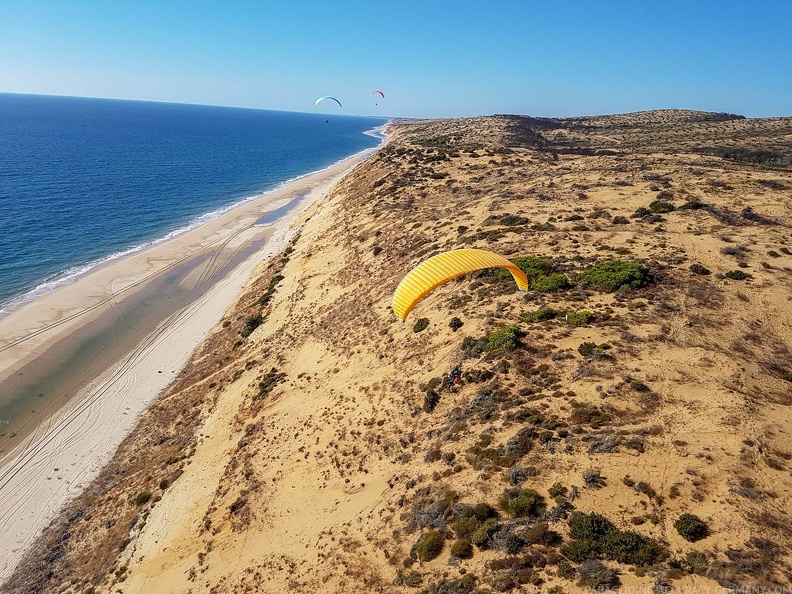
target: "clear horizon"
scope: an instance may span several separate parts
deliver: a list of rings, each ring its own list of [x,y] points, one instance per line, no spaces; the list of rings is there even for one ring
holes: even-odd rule
[[[786,30],[792,16],[792,4],[774,0],[752,7],[735,0],[649,3],[612,2],[598,6],[576,0],[557,5],[509,1],[486,7],[470,2],[403,2],[394,7],[353,1],[339,6],[316,2],[271,6],[246,1],[229,8],[176,1],[163,4],[148,2],[125,6],[88,2],[68,6],[51,0],[6,6],[0,28],[0,92],[133,100],[333,114],[393,117],[453,117],[508,113],[550,117],[620,113],[659,109],[686,109],[734,113],[750,117],[792,116],[792,81],[788,75],[792,54],[792,38]],[[321,94],[339,97],[344,107],[313,103]],[[384,100],[373,94],[374,88],[384,91]]]

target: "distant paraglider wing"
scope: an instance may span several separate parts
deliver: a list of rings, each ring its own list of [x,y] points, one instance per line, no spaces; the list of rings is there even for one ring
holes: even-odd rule
[[[342,105],[340,101],[336,98],[331,96],[322,96],[318,98],[317,98],[314,105],[318,106],[322,101],[327,100],[331,100],[336,102],[341,107],[343,106]]]
[[[372,91],[373,96],[374,95],[379,94],[384,100],[384,96],[385,97],[383,92],[379,90],[376,90]]]
[[[415,305],[437,287],[454,278],[470,272],[490,268],[506,268],[512,275],[519,289],[525,292],[528,288],[528,280],[524,272],[504,257],[489,251],[474,249],[460,249],[442,253],[432,257],[418,265],[401,280],[393,296],[392,308],[397,316],[404,321]]]

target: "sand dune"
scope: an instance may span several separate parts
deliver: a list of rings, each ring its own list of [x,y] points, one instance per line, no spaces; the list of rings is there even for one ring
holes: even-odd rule
[[[738,120],[721,114],[667,111],[562,121],[505,116],[396,123],[389,142],[306,212],[288,249],[259,272],[183,371],[145,415],[88,492],[76,499],[7,583],[12,590],[123,592],[400,592],[579,591],[620,586],[654,590],[790,586],[792,538],[787,525],[791,499],[792,265],[789,152],[792,120]],[[406,271],[434,253],[458,247],[480,247],[523,260],[534,284],[526,296],[516,292],[511,279],[488,273],[469,274],[434,291],[401,324],[389,309],[392,291]],[[628,261],[634,287],[597,285],[596,264]],[[442,382],[455,363],[463,366],[463,384],[454,391]],[[247,337],[239,334],[258,312],[264,321]]]

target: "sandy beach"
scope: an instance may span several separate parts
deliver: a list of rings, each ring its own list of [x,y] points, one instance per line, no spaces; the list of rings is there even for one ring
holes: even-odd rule
[[[7,576],[23,552],[64,503],[94,477],[149,403],[169,384],[207,333],[216,326],[257,267],[284,247],[296,230],[294,224],[299,214],[329,191],[355,164],[376,149],[368,150],[242,204],[213,220],[173,238],[106,264],[18,309],[0,320],[0,380],[4,387],[4,405],[18,409],[20,421],[2,428],[0,471],[0,578]]]

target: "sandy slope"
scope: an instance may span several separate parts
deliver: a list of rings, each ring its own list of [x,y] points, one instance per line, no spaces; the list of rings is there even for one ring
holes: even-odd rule
[[[792,336],[789,170],[701,153],[726,130],[746,146],[787,146],[792,130],[789,120],[745,121],[692,112],[650,112],[568,122],[494,118],[408,123],[394,129],[394,139],[307,212],[289,249],[260,274],[180,376],[115,456],[100,487],[70,508],[72,515],[48,533],[11,585],[33,584],[44,591],[147,592],[438,592],[579,590],[588,569],[555,540],[535,537],[542,521],[568,545],[572,511],[601,513],[617,527],[655,542],[664,554],[648,562],[605,560],[625,587],[721,590],[730,586],[790,585],[792,424],[790,391]],[[481,247],[511,256],[546,257],[574,286],[557,292],[517,294],[509,279],[473,274],[438,289],[402,325],[390,311],[390,294],[403,273],[432,253],[457,247]],[[468,561],[450,557],[464,504],[498,504],[515,467],[545,502],[547,513],[521,520],[500,509],[499,533],[517,534],[518,553],[507,555],[504,540],[485,539]],[[594,263],[617,258],[637,260],[650,268],[654,281],[644,288],[611,292],[585,287],[577,276]],[[470,341],[515,324],[523,332],[520,346],[504,353],[471,351]],[[427,384],[459,362],[466,376],[457,392],[438,388],[439,402],[431,412],[426,407]],[[436,560],[409,562],[411,548],[433,528],[443,530],[443,548]],[[522,317],[544,304],[563,312],[592,311],[590,323],[572,327],[563,316],[534,323]],[[673,525],[686,512],[704,519],[710,534],[694,543],[684,539]],[[636,215],[638,208],[649,209],[663,189],[677,211]],[[246,319],[261,310],[265,322],[244,341],[238,337]],[[592,355],[578,349],[587,342],[602,347]],[[693,274],[691,264],[704,264],[712,274]],[[743,270],[752,276],[737,281],[724,274]],[[429,328],[415,333],[414,321],[426,317]],[[465,324],[455,333],[448,325],[454,316]],[[679,208],[697,199],[707,207]],[[698,566],[686,555],[702,551]],[[681,143],[688,151],[665,150]]]

